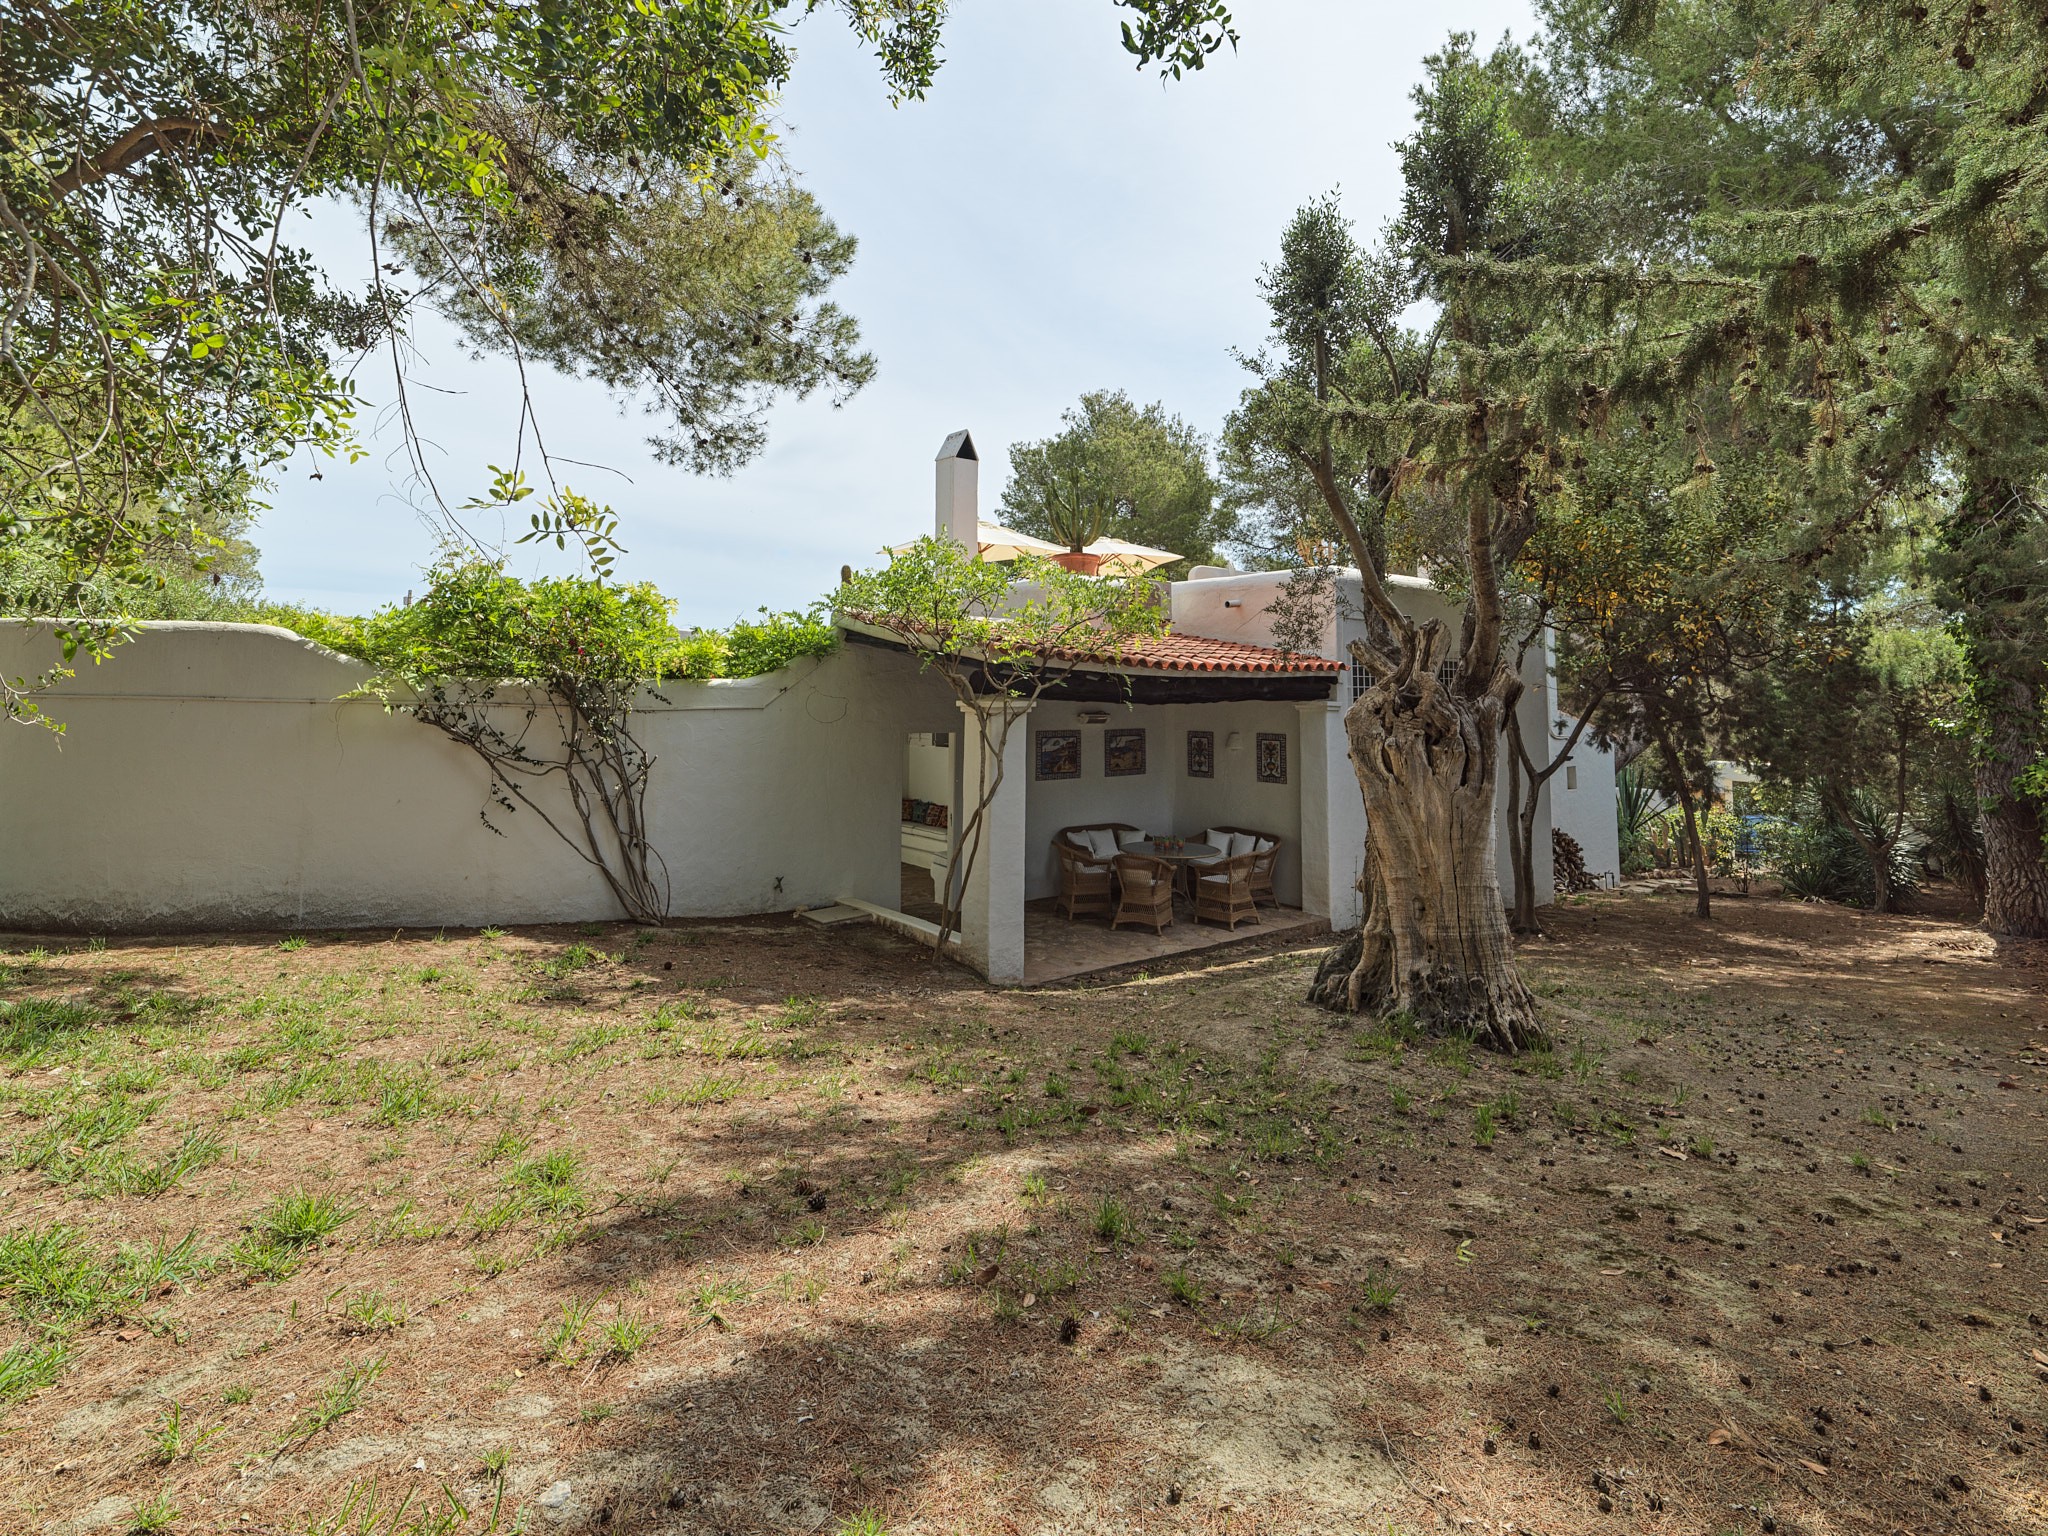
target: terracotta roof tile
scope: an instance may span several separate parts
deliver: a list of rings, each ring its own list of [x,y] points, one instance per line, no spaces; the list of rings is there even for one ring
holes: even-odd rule
[[[1057,648],[1051,654],[1061,660],[1097,662],[1147,670],[1213,672],[1249,672],[1297,675],[1341,672],[1344,664],[1327,658],[1290,653],[1275,648],[1194,635],[1170,634],[1130,644],[1119,651],[1069,648]]]
[[[1150,671],[1259,673],[1285,675],[1324,675],[1344,672],[1345,664],[1324,657],[1292,653],[1272,647],[1193,635],[1171,633],[1121,647],[1051,647],[1044,654],[1053,659],[1079,663],[1091,663]],[[841,621],[864,627],[895,644],[902,643],[868,613],[847,610]]]

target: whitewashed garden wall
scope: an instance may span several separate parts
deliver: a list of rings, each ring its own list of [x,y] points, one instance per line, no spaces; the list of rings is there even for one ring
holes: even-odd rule
[[[0,728],[0,928],[99,931],[274,927],[473,925],[595,920],[621,915],[601,879],[531,814],[490,809],[502,837],[485,828],[486,769],[471,751],[370,699],[343,700],[368,670],[284,630],[263,626],[163,622],[58,688],[45,702],[67,733]],[[940,684],[917,675],[913,661],[869,648],[850,648],[755,679],[668,684],[635,723],[656,762],[649,801],[652,842],[670,869],[675,915],[734,915],[825,904],[847,895],[896,904],[903,746],[908,731],[959,729],[959,715]],[[9,676],[38,673],[58,658],[47,628],[0,620],[0,668]]]

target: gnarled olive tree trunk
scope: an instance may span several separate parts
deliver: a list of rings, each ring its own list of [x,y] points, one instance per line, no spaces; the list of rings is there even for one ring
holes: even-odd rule
[[[1433,676],[1434,645],[1425,644],[1419,662],[1369,686],[1344,719],[1367,816],[1367,914],[1360,931],[1327,958],[1313,985],[1311,999],[1331,1009],[1380,1015],[1403,1012],[1434,1031],[1466,1031],[1503,1052],[1546,1045],[1533,996],[1519,977],[1496,866],[1495,799],[1503,718],[1520,683],[1504,666],[1479,698],[1461,697]]]

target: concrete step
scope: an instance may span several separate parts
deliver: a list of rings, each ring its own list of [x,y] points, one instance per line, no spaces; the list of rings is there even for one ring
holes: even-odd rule
[[[830,906],[804,910],[799,915],[802,921],[821,927],[829,927],[850,922],[872,920],[872,914],[868,910],[842,903],[836,903]]]

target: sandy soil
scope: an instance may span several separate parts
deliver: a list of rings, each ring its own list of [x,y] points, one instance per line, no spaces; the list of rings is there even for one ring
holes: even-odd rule
[[[1298,1002],[1319,950],[1235,952],[1205,969],[1030,993],[994,993],[876,930],[815,931],[785,920],[575,931],[9,944],[0,959],[0,1104],[13,1154],[0,1195],[0,1295],[18,1319],[0,1380],[0,1530],[239,1531],[871,1532],[1974,1532],[2039,1536],[2048,1519],[2048,966],[1939,916],[1877,918],[1753,897],[1697,924],[1676,894],[1579,897],[1522,954],[1556,1035],[1552,1053],[1511,1061],[1328,1017]],[[332,1196],[331,1231],[296,1242],[282,1198]]]

